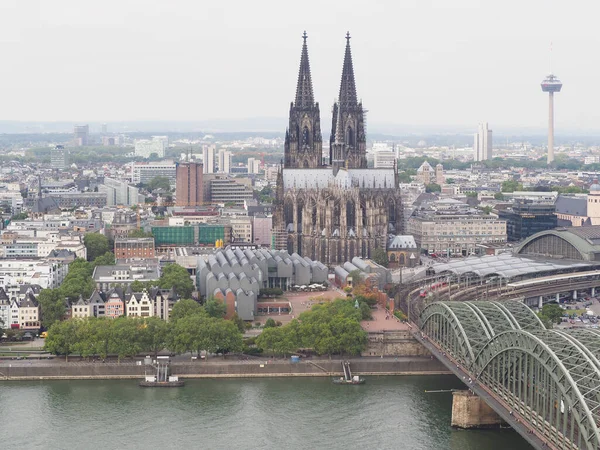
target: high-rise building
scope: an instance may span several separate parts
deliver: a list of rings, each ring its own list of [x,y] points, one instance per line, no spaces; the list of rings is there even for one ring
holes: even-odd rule
[[[101,127],[101,131],[102,135],[106,135],[107,133],[108,127],[106,123],[103,123]]]
[[[488,126],[488,122],[483,123],[479,124],[478,131],[474,136],[474,144],[473,148],[474,154],[474,161],[483,161],[492,159],[492,130]]]
[[[550,74],[545,78],[541,84],[542,90],[549,93],[549,105],[548,128],[548,146],[547,163],[550,164],[554,161],[554,112],[553,100],[555,92],[560,92],[562,85],[561,81],[554,75]]]
[[[203,148],[203,161],[204,173],[209,174],[215,173],[215,154],[216,148],[212,145],[204,145]]]
[[[249,158],[248,161],[248,174],[258,174],[260,171],[260,160],[253,158]]]
[[[394,152],[390,150],[379,150],[374,153],[374,168],[394,168],[396,165],[396,156]]]
[[[176,163],[176,206],[200,206],[203,202],[203,165],[195,162]]]
[[[89,125],[74,125],[74,135],[75,145],[80,146],[87,146],[89,142]]]
[[[230,173],[231,169],[232,159],[232,153],[229,151],[221,149],[218,154],[219,160],[219,172],[222,173]]]
[[[67,153],[63,145],[56,145],[51,151],[51,169],[64,170],[66,167],[67,163],[66,159]]]
[[[165,154],[165,150],[168,145],[168,138],[165,136],[153,136],[151,140],[144,139],[135,141],[135,156],[138,156],[146,158],[150,157],[152,154],[156,154],[160,158],[164,158]]]

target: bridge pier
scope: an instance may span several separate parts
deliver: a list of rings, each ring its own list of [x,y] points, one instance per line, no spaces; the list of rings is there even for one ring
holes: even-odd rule
[[[577,298],[577,290],[574,290],[573,293],[573,297],[571,297],[575,300],[577,300],[578,296]]]
[[[591,290],[591,296],[594,297],[595,297],[595,292],[596,294],[595,287],[592,287]]]
[[[560,293],[556,293],[556,301],[559,305],[560,303]]]
[[[543,296],[539,296],[538,305],[538,309],[540,309],[541,310],[543,306]]]
[[[453,391],[453,397],[451,426],[464,429],[475,428],[495,428],[499,427],[505,423],[499,415],[491,408],[478,396],[472,393],[468,390],[462,391]]]

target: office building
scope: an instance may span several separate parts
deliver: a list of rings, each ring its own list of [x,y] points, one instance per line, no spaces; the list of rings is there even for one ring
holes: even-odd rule
[[[199,206],[203,204],[203,165],[195,162],[189,162],[185,163],[176,163],[176,206]]]
[[[154,154],[159,158],[164,158],[165,154],[165,150],[168,146],[168,138],[165,136],[153,136],[151,140],[145,139],[135,141],[135,156],[143,157],[144,158],[148,158]]]
[[[176,187],[176,164],[172,161],[162,161],[160,162],[136,162],[132,163],[131,180],[133,184],[137,184],[141,183],[146,184],[156,177],[163,177],[168,179],[171,187]]]
[[[219,163],[219,173],[223,173],[227,174],[230,173],[231,169],[232,161],[232,154],[230,151],[224,150],[220,150],[218,154],[219,160],[218,165]]]
[[[89,125],[74,125],[74,140],[76,146],[87,146],[89,142]]]
[[[211,174],[216,172],[215,167],[215,154],[216,150],[215,146],[211,145],[212,146],[204,145],[203,148],[203,171],[207,174]]]
[[[107,206],[118,206],[116,205],[131,206],[136,205],[140,203],[144,203],[145,197],[139,193],[139,189],[133,186],[130,186],[128,182],[111,178],[104,178],[104,185],[99,185],[99,192],[106,194],[106,202]]]
[[[66,155],[67,153],[63,145],[56,145],[51,151],[51,168],[57,170],[63,170],[67,167]]]
[[[258,174],[260,171],[260,165],[261,161],[257,159],[253,158],[249,158],[248,161],[247,170],[248,174]]]
[[[155,258],[155,244],[153,236],[148,238],[116,238],[114,244],[114,254],[116,259],[138,259]]]
[[[473,149],[474,155],[474,161],[483,161],[492,159],[492,130],[489,129],[487,122],[479,124],[478,132],[474,136],[474,145]]]
[[[381,150],[374,153],[374,168],[378,169],[379,168],[395,168],[396,161],[396,157],[394,151]]]
[[[507,243],[507,232],[506,221],[500,219],[494,215],[485,215],[481,211],[471,208],[466,204],[453,199],[444,199],[422,205],[420,209],[414,212],[408,221],[408,229],[406,234],[414,236],[417,246],[424,252],[431,254],[435,253],[447,256],[464,256],[475,254],[478,244],[501,243]]]
[[[547,200],[535,198],[517,198],[509,209],[497,211],[500,219],[506,220],[507,224],[507,235],[508,241],[520,241],[539,232],[556,228],[557,224],[556,208],[554,200]]]
[[[244,200],[251,199],[253,198],[253,189],[249,186],[238,182],[238,180],[223,176],[218,176],[210,180],[210,201],[214,203],[234,203],[241,206],[244,204]]]

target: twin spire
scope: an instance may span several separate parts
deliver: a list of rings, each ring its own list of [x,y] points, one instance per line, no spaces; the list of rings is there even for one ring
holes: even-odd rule
[[[297,87],[295,105],[297,107],[310,107],[314,106],[314,99],[311,75],[306,41],[307,39],[307,34],[304,30],[303,37],[303,42]]]
[[[314,97],[307,46],[307,34],[305,30],[302,37],[303,42],[299,72],[296,94],[295,107],[310,107],[314,106]],[[339,94],[339,103],[341,107],[349,107],[358,105],[350,44],[350,35],[347,31],[346,36],[347,41],[346,45],[340,89]]]

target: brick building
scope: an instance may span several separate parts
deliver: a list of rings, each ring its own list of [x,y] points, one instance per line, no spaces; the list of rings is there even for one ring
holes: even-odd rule
[[[138,259],[155,258],[155,244],[153,236],[148,238],[115,238],[114,254],[116,259],[128,259],[133,258]]]

